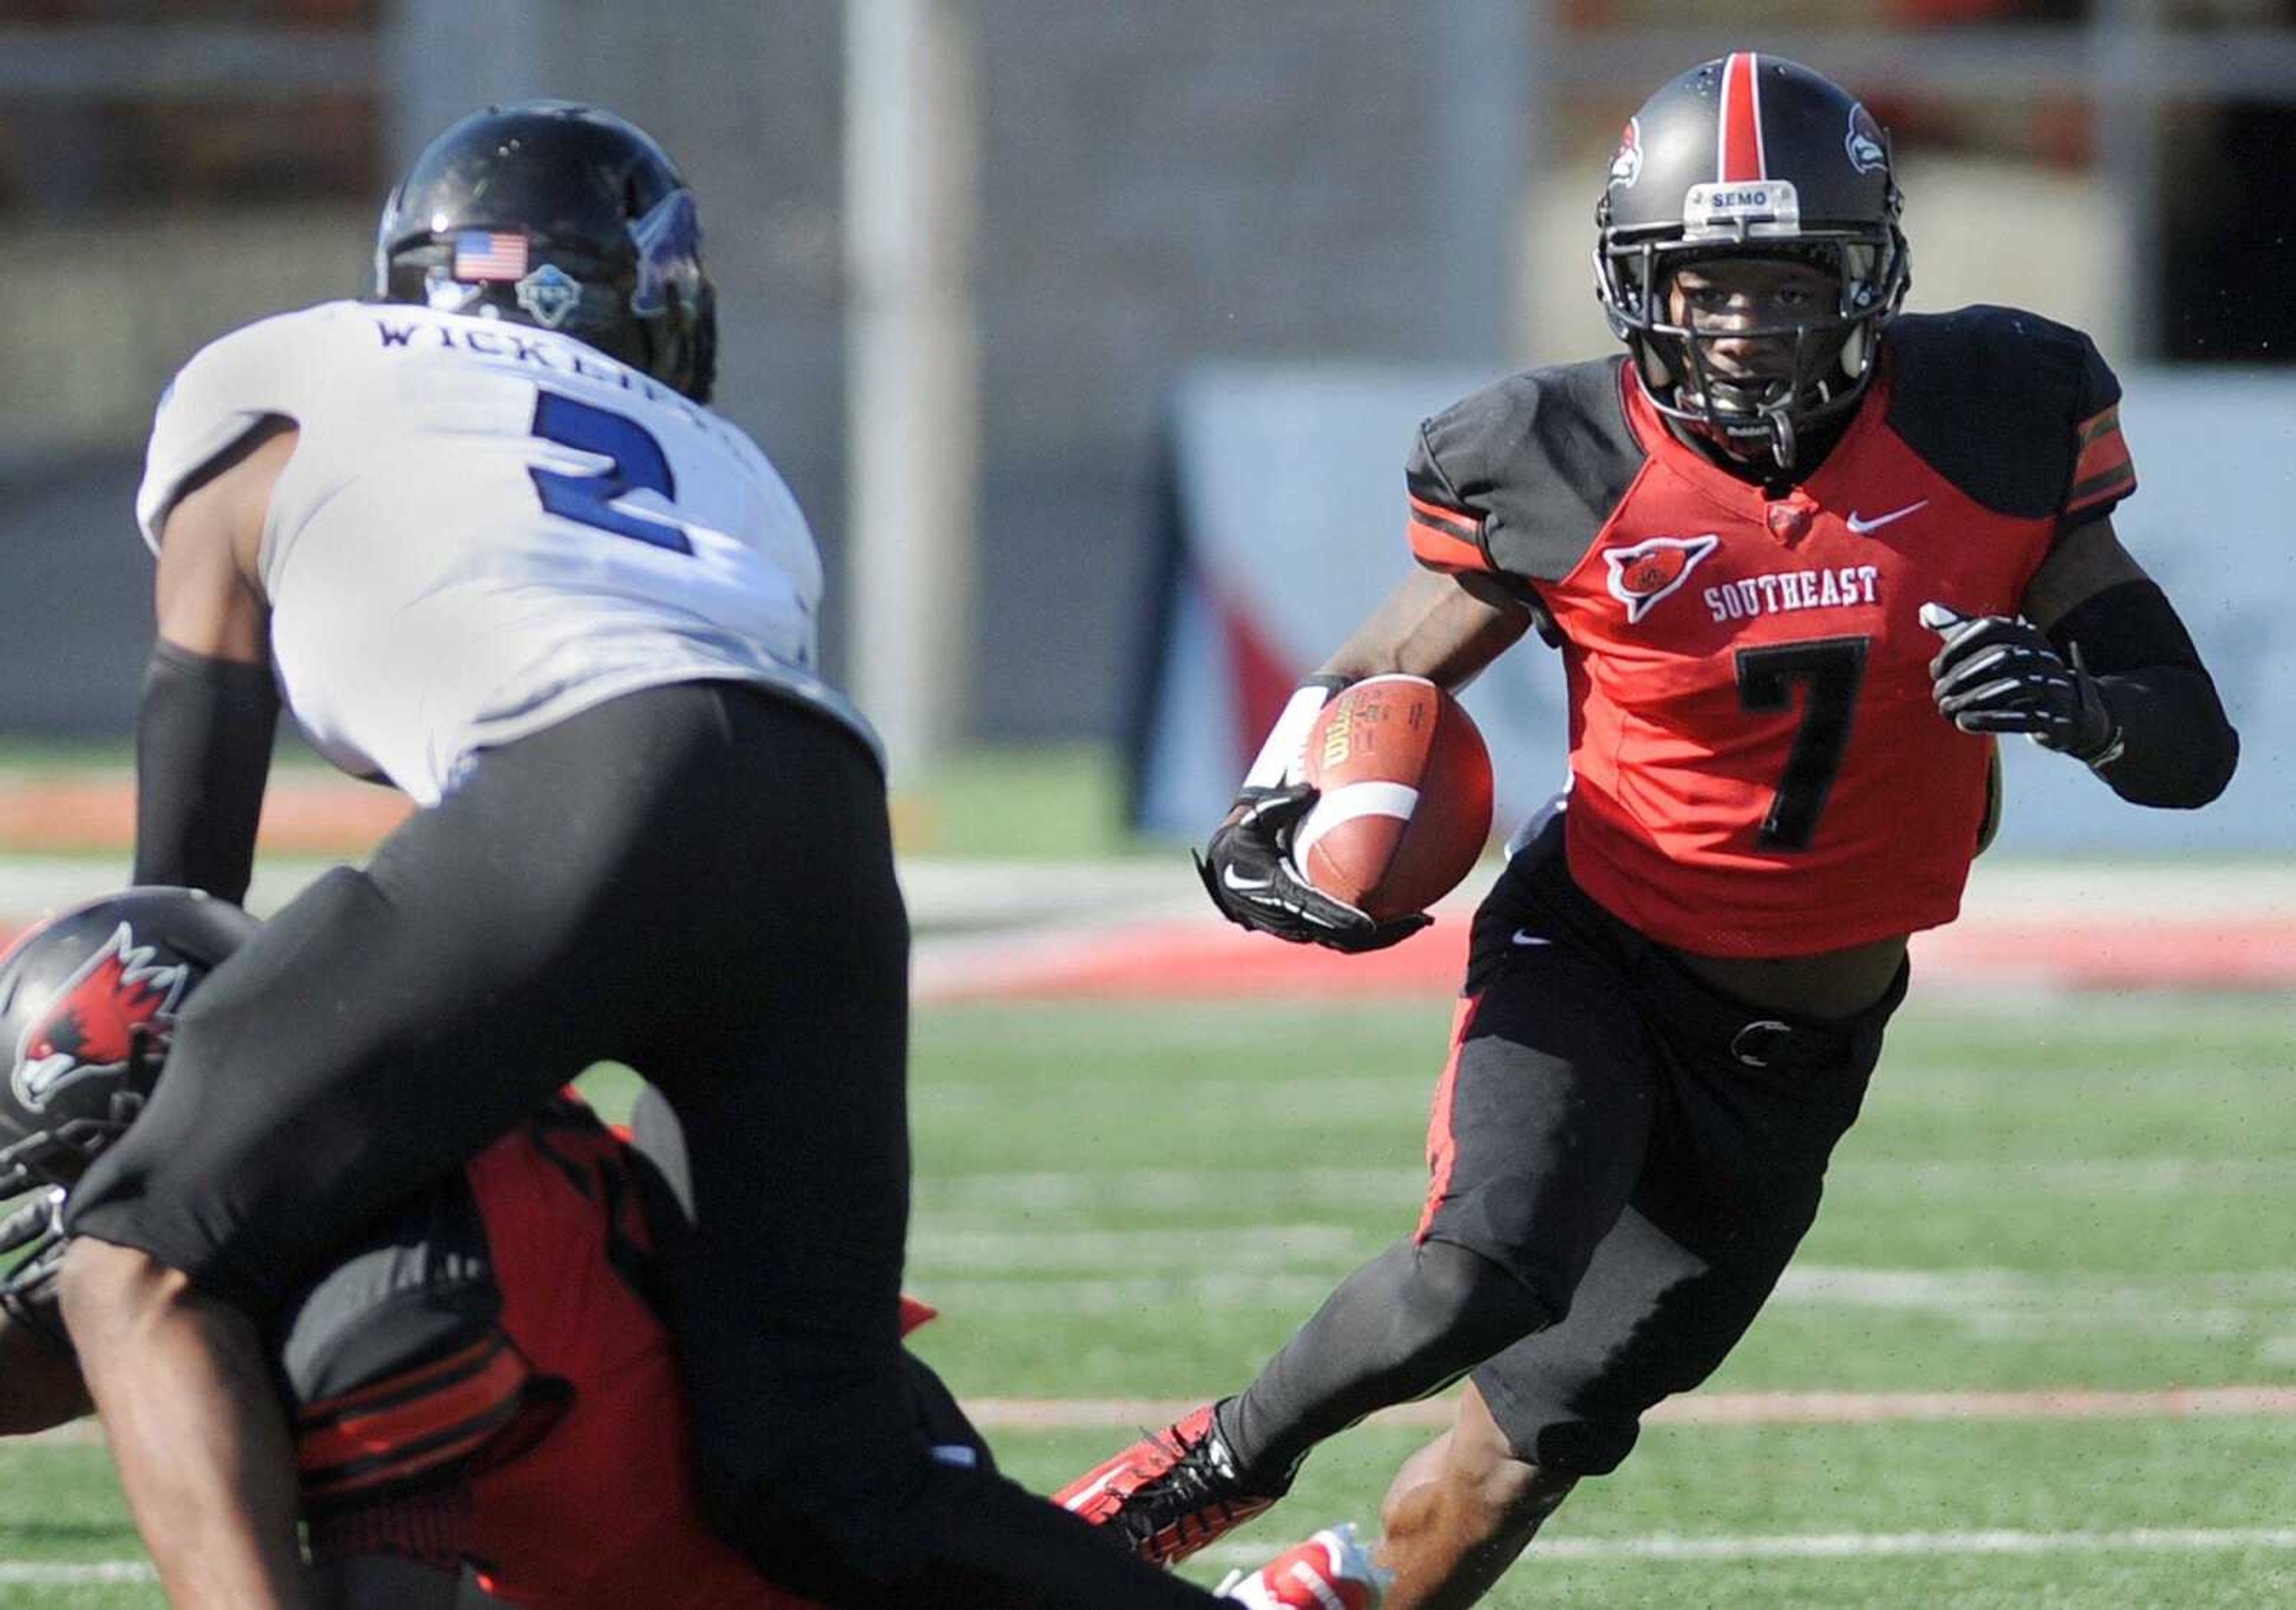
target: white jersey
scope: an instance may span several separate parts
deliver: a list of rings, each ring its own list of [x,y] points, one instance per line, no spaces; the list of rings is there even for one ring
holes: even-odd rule
[[[192,477],[269,415],[293,420],[300,436],[274,492],[261,544],[258,580],[271,608],[271,654],[285,705],[322,753],[350,772],[384,776],[423,805],[438,803],[475,751],[538,731],[602,701],[644,687],[696,680],[753,681],[834,714],[874,747],[876,739],[852,707],[813,674],[822,572],[810,532],[795,500],[758,445],[729,421],[582,343],[521,325],[399,305],[335,302],[258,322],[217,340],[187,364],[160,403],[137,502],[139,525],[156,552],[164,518]]]

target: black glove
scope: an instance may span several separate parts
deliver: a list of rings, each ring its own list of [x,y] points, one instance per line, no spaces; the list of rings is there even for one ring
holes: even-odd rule
[[[67,1242],[60,1222],[65,1192],[60,1188],[44,1189],[0,1222],[0,1260],[15,1259],[13,1265],[0,1279],[0,1309],[52,1347],[69,1353],[71,1348],[62,1325],[56,1281]]]
[[[1215,905],[1234,923],[1295,943],[1312,943],[1348,952],[1375,951],[1397,944],[1431,923],[1432,919],[1419,913],[1380,922],[1365,912],[1314,889],[1294,871],[1290,856],[1292,831],[1319,796],[1314,787],[1300,782],[1278,789],[1246,789],[1236,800],[1243,814],[1218,829],[1194,863]]]
[[[1932,602],[1922,606],[1920,622],[1943,637],[1943,646],[1929,666],[1938,710],[1962,731],[1973,733],[2024,733],[2041,745],[2093,764],[2110,759],[2121,736],[2094,679],[2077,664],[2069,665],[2042,633],[2024,622],[1997,616],[1965,617],[1947,605]]]

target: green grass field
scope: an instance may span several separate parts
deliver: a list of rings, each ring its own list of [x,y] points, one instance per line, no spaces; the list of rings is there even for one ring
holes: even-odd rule
[[[2016,1005],[1923,1001],[1901,1017],[1863,1122],[1838,1155],[1825,1213],[1767,1313],[1709,1391],[1931,1391],[2296,1385],[2296,1140],[2285,1117],[2296,1076],[2296,1002],[2285,999],[2135,997]],[[918,1344],[966,1398],[1193,1398],[1234,1389],[1344,1272],[1414,1221],[1424,1102],[1439,1059],[1447,1003],[939,1007],[919,1016],[914,1099],[919,1176],[911,1287],[945,1310]],[[1653,1427],[1620,1475],[1583,1487],[1489,1602],[1496,1606],[2182,1607],[2296,1604],[2296,1418],[2256,1417]],[[98,1448],[52,1442],[0,1452],[0,1606],[154,1606],[149,1583],[26,1580],[28,1565],[139,1559]],[[1342,1516],[1370,1523],[1393,1466],[1429,1434],[1374,1424],[1337,1441],[1311,1462],[1293,1500],[1230,1547],[1240,1559]],[[1117,1426],[995,1434],[1009,1470],[1050,1487],[1134,1434]]]

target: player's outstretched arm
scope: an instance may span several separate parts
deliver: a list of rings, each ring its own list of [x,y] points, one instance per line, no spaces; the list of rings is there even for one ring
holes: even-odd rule
[[[165,520],[155,590],[156,640],[146,674],[137,719],[137,826],[134,882],[195,887],[235,903],[243,900],[251,875],[254,845],[279,705],[268,661],[268,609],[256,580],[257,553],[274,484],[293,450],[297,435],[289,429],[255,433],[177,502]]]
[[[1295,691],[1248,772],[1235,803],[1196,862],[1211,902],[1233,922],[1285,939],[1354,952],[1386,948],[1428,925],[1424,915],[1380,921],[1311,887],[1292,867],[1292,833],[1315,801],[1316,791],[1299,780],[1305,741],[1318,713],[1341,690],[1365,677],[1395,671],[1419,675],[1453,689],[1463,686],[1528,630],[1533,617],[1525,607],[1479,577],[1422,571],[1408,576],[1324,666]]]
[[[2238,757],[2238,740],[2191,638],[2161,590],[2123,549],[2102,519],[2067,535],[2037,573],[2021,603],[2025,620],[1960,615],[1941,603],[1924,605],[1923,618],[1944,641],[1931,669],[1939,712],[1967,731],[2021,733],[2084,762],[2125,799],[2155,807],[2195,808],[2214,799],[2228,783]]]

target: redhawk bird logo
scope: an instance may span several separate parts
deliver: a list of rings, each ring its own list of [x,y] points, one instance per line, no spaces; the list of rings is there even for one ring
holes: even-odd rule
[[[1641,175],[1644,161],[1638,119],[1630,119],[1623,131],[1620,143],[1610,166],[1608,188],[1633,188]]]
[[[1711,554],[1719,545],[1719,534],[1705,534],[1690,537],[1654,537],[1627,547],[1606,550],[1603,556],[1608,567],[1608,591],[1627,606],[1628,624],[1638,623],[1655,604],[1678,589],[1696,565]]]
[[[15,1098],[26,1108],[40,1112],[62,1091],[85,1078],[126,1069],[140,1030],[152,1053],[163,1053],[174,1028],[177,1004],[189,979],[189,963],[154,965],[155,948],[136,944],[127,923],[122,922],[110,939],[64,983],[45,1011],[28,1026],[18,1042],[11,1083]]]
[[[1844,139],[1845,151],[1853,170],[1861,175],[1887,169],[1888,155],[1882,130],[1861,102],[1852,106]]]

